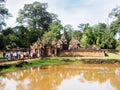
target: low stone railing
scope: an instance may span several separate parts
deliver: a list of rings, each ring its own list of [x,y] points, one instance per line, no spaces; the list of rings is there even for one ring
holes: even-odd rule
[[[65,57],[70,56],[88,56],[93,57],[91,56],[95,57],[100,56],[105,56],[104,50],[103,52],[102,50],[98,51],[100,50],[96,51],[98,50],[92,51],[94,50],[88,51],[89,50],[85,51],[80,51],[76,50],[78,51],[63,51],[58,55],[61,56]]]

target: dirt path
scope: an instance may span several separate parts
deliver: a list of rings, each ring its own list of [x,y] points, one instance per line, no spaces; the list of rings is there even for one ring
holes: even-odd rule
[[[17,63],[22,61],[24,60],[13,60],[15,61],[12,60],[10,61],[2,61],[1,60],[0,65],[8,64],[12,64]],[[38,60],[38,58],[33,58],[35,59],[27,59],[23,61],[29,61]]]

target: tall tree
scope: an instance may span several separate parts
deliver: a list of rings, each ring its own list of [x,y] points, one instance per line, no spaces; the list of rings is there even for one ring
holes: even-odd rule
[[[59,38],[60,38],[61,30],[62,32],[63,27],[60,21],[55,21],[51,23],[49,27],[49,30],[54,32],[55,34],[56,32],[56,37]]]
[[[82,28],[83,35],[82,33],[81,44],[83,46],[88,46],[88,47],[92,45],[94,41],[93,40],[93,30],[91,26],[87,23],[88,24],[81,24],[78,26],[80,29],[81,30]]]
[[[44,31],[48,31],[49,30],[49,26],[52,21],[56,19],[55,17],[57,16],[54,14],[49,13],[46,9],[47,9],[48,5],[47,3],[34,2],[31,4],[25,4],[23,9],[20,9],[19,14],[17,20],[18,23],[22,24],[26,24],[31,28],[34,30],[39,30],[40,32],[40,36],[42,36],[44,32]]]
[[[18,47],[27,48],[30,46],[30,39],[29,41],[30,38],[29,33],[30,33],[28,29],[26,27],[22,26],[16,26],[15,28],[14,26],[13,32],[14,30],[16,37],[17,35],[18,41],[17,39],[16,43]],[[32,36],[31,35],[31,37],[32,37]]]
[[[13,30],[13,28],[9,28],[11,27],[7,28],[3,30],[2,29],[2,33],[4,37],[3,40],[4,38],[4,43],[3,41],[4,45],[4,48],[10,47],[11,48],[17,47],[17,43],[16,43],[18,40],[18,38]]]
[[[114,33],[111,29],[110,26],[104,23],[99,23],[98,25],[94,26],[94,30],[93,28],[94,32],[94,38],[95,44],[101,47],[101,48],[108,49],[114,49],[115,47],[116,42]]]
[[[2,31],[3,26],[5,26],[6,25],[5,20],[7,18],[11,16],[11,15],[8,10],[9,9],[5,8],[5,2],[6,4],[5,0],[0,0],[0,31]]]
[[[2,33],[0,33],[0,50],[5,48],[5,44],[4,37]]]
[[[114,33],[115,36],[117,33],[120,33],[120,7],[117,7],[115,8],[110,12],[109,17],[112,18],[113,18],[113,23],[112,21],[110,28],[111,26],[111,29]]]
[[[111,32],[113,33],[114,37],[118,34],[120,38],[120,6],[119,6],[115,8],[110,12],[109,17],[113,19],[113,20],[110,26]],[[117,41],[117,46],[116,44],[117,48],[119,44],[120,45],[119,43],[118,45],[119,41],[118,39]],[[113,45],[115,45],[114,43]]]
[[[67,37],[66,37],[68,41],[69,42],[72,38],[74,35],[72,25],[68,24],[63,27],[64,33],[65,33]]]
[[[50,31],[44,33],[42,37],[42,40],[46,43],[50,42],[54,39],[53,38],[57,37],[55,38],[60,38],[61,33],[60,35],[60,33],[62,29],[62,27],[63,27],[59,21],[55,21],[51,23],[49,27]]]
[[[84,31],[89,25],[89,23],[83,24],[85,23],[82,23],[78,25],[78,29],[79,27],[81,31],[84,32]]]
[[[105,32],[106,28],[106,24],[104,23],[100,23],[97,25],[95,25],[93,30],[94,34],[94,44],[95,44],[101,47],[102,48],[104,48],[105,44],[105,37],[106,33]]]
[[[74,30],[73,33],[74,37],[79,41],[81,40],[82,36],[83,33],[79,30]]]

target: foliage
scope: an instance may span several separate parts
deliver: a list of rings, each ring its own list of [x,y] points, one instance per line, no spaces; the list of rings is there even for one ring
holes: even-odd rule
[[[0,33],[0,49],[6,48],[5,47],[4,37],[3,34]]]
[[[114,35],[117,35],[115,34],[120,33],[120,7],[117,7],[115,8],[110,12],[109,17],[114,19],[115,20],[111,23],[111,27],[110,25],[112,32],[113,30]]]
[[[85,23],[82,23],[78,25],[78,29],[79,27],[81,31],[84,32],[84,31],[89,25],[89,23],[83,24]]]
[[[40,32],[39,31],[39,36],[43,35],[44,31],[49,31],[49,26],[51,22],[52,24],[52,21],[56,19],[57,15],[50,13],[46,10],[48,6],[47,3],[34,2],[31,4],[25,4],[23,9],[20,9],[19,14],[17,20],[17,22],[23,25],[25,25],[25,24],[29,26],[31,28],[35,30],[39,30]]]
[[[30,4],[25,4],[23,8],[24,9],[20,9],[18,15],[17,19],[16,19],[19,24],[19,25],[12,28],[10,27],[3,29],[3,27],[5,24],[5,19],[11,16],[11,15],[5,7],[4,4],[5,4],[4,0],[0,1],[0,31],[1,29],[0,35],[0,39],[1,43],[0,44],[0,49],[3,49],[7,47],[14,47],[27,48],[34,42],[39,38],[43,40],[46,44],[47,43],[52,41],[54,37],[57,37],[59,40],[63,31],[66,35],[68,43],[71,39],[73,37],[80,41],[80,45],[83,46],[91,46],[94,44],[95,44],[103,49],[114,49],[116,48],[118,50],[120,46],[120,41],[115,39],[116,34],[119,34],[120,32],[120,7],[117,7],[112,10],[109,15],[109,17],[113,18],[113,20],[110,25],[103,23],[99,23],[93,26],[92,26],[88,23],[82,23],[78,25],[79,30],[74,30],[72,27],[72,25],[68,24],[63,27],[60,21],[56,18],[59,17],[55,14],[51,13],[47,11],[48,5],[47,3],[34,2]]]
[[[73,31],[73,35],[79,42],[81,40],[82,36],[83,33],[79,30],[75,30]]]
[[[11,16],[11,15],[8,10],[9,9],[5,8],[5,4],[4,6],[5,2],[5,0],[1,0],[0,3],[0,31],[2,31],[4,25],[5,26],[6,25],[5,20],[7,18]]]
[[[94,34],[94,43],[102,48],[107,48],[108,49],[115,48],[115,46],[116,42],[114,33],[110,27],[111,26],[104,24],[106,23],[99,23],[98,25],[94,26],[94,32],[93,30]]]
[[[29,33],[29,31],[26,27],[22,26],[18,26],[13,29],[16,34],[16,35],[18,39],[16,41],[18,47],[26,48],[30,46],[29,36],[30,38]]]
[[[73,36],[73,29],[71,25],[69,24],[65,25],[63,28],[64,32],[66,35],[66,37],[68,41],[69,42]]]
[[[17,47],[16,40],[17,42],[18,38],[12,29],[13,28],[7,28],[2,31],[3,39],[2,38],[3,42],[2,44],[4,44],[4,47],[2,48],[13,47]]]
[[[12,48],[17,47],[16,43],[18,38],[15,34],[10,34],[5,37],[6,45],[6,49],[8,47]]]
[[[83,31],[82,37],[81,40],[81,46],[89,46],[93,44],[93,34],[91,26],[88,25],[90,24],[81,24],[84,26]]]
[[[94,26],[94,43],[102,48],[104,47],[104,37],[105,33],[104,32],[106,28],[106,24],[102,23],[97,24],[99,25]]]
[[[54,39],[52,38],[58,37],[56,38],[60,38],[60,34],[62,27],[61,23],[59,21],[55,21],[51,23],[49,27],[50,30],[45,32],[42,37],[42,39],[44,42],[45,43],[49,43]]]
[[[55,31],[49,31],[44,33],[42,38],[43,42],[47,44],[48,43],[49,43],[54,39],[52,38],[56,37],[56,33],[53,32]]]
[[[80,43],[82,47],[85,46],[89,46],[87,42],[88,41],[88,37],[84,34],[83,34],[80,42],[82,43]]]
[[[116,50],[120,50],[120,39],[118,39],[116,45]]]

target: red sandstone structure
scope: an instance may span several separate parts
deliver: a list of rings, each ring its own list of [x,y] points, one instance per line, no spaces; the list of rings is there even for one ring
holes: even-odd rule
[[[52,42],[47,44],[43,44],[43,43],[39,38],[33,45],[29,46],[31,47],[31,51],[38,53],[39,53],[43,56],[50,56],[48,57],[53,56],[105,56],[105,55],[104,51],[100,49],[101,48],[96,45],[93,45],[92,48],[81,48],[80,46],[80,42],[73,37],[72,38],[70,42],[69,41],[69,45],[68,43],[65,35],[63,32],[63,36],[62,34],[61,39],[57,39],[56,36],[52,41]]]

